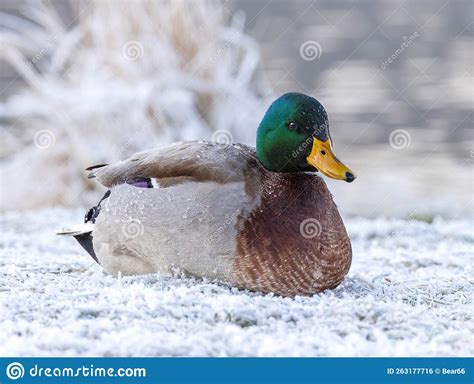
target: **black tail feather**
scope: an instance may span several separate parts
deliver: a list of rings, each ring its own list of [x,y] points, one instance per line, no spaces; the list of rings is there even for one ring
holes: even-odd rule
[[[87,168],[84,170],[89,171],[99,168],[109,165],[104,163],[105,164],[100,164],[87,167]]]
[[[74,236],[79,243],[98,264],[100,264],[94,250],[93,245],[93,237],[91,232],[86,233]],[[84,220],[85,223],[95,223],[96,219],[100,213],[101,209],[101,203],[110,196],[111,192],[112,191],[108,190],[96,206],[92,207],[86,214]]]
[[[94,251],[93,246],[93,237],[90,233],[83,234],[74,236],[74,237],[77,240],[84,250],[86,250],[89,255],[99,264],[100,264]]]

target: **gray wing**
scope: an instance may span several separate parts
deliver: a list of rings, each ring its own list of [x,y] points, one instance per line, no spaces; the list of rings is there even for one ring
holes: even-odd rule
[[[109,165],[101,165],[88,168],[90,171],[89,178],[95,178],[106,187],[124,183],[135,178],[151,178],[168,180],[173,178],[200,181],[214,181],[220,183],[244,180],[249,166],[257,164],[255,149],[241,144],[223,144],[199,141],[177,143],[165,148],[146,151],[138,153],[128,159]]]

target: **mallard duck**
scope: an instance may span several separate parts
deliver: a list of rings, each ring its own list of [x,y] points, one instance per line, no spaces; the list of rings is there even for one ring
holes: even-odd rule
[[[102,164],[88,168],[90,176],[109,189],[101,201],[86,214],[84,225],[64,229],[61,234],[72,235],[105,270],[112,274],[135,275],[153,273],[190,276],[223,282],[242,289],[285,296],[308,295],[338,286],[348,272],[352,257],[351,244],[342,220],[326,184],[316,171],[332,178],[352,182],[357,176],[333,154],[327,112],[315,98],[299,93],[287,93],[275,100],[265,114],[257,130],[256,149],[242,144],[223,144],[202,141],[180,142],[165,148],[141,152],[124,161],[108,165]]]

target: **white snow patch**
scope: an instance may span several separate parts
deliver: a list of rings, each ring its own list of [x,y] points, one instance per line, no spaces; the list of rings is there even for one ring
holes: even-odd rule
[[[414,220],[350,218],[345,220],[353,244],[353,265],[348,277],[338,289],[309,297],[284,298],[240,291],[216,283],[186,279],[163,278],[158,275],[118,278],[106,275],[78,245],[73,239],[54,236],[55,231],[64,225],[77,223],[82,214],[79,210],[57,210],[29,213],[7,213],[2,216],[0,248],[0,355],[5,356],[258,356],[468,356],[474,354],[473,292],[474,238],[472,220],[436,220],[431,224]]]

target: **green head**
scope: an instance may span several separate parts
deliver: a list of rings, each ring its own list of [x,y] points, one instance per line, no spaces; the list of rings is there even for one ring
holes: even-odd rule
[[[273,102],[265,114],[258,128],[256,148],[257,157],[264,167],[273,172],[290,172],[313,171],[318,170],[330,177],[345,180],[349,182],[354,181],[355,175],[335,157],[332,151],[332,144],[329,132],[328,116],[324,108],[315,98],[299,93],[286,93]]]

